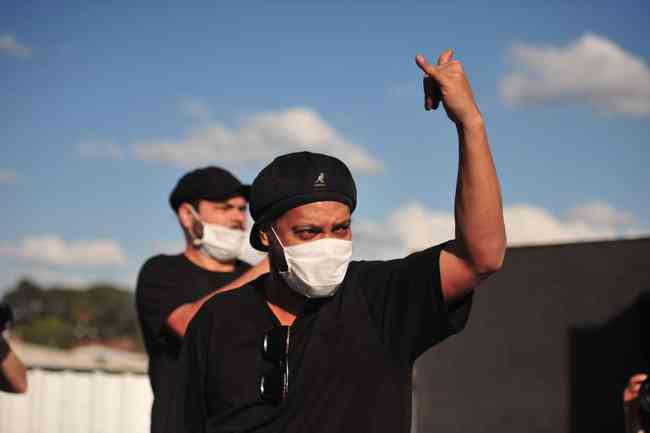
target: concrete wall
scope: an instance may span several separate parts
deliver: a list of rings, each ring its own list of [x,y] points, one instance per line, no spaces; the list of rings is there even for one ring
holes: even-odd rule
[[[621,392],[629,374],[648,368],[649,333],[642,333],[642,293],[650,292],[650,239],[510,249],[503,270],[477,291],[473,311],[465,331],[431,350],[418,360],[415,383],[417,400],[417,429],[419,433],[537,432],[562,433],[623,432]]]

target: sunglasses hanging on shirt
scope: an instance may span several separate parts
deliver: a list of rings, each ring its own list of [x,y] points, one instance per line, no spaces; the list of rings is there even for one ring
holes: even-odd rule
[[[279,326],[266,333],[262,342],[262,351],[264,359],[274,364],[273,368],[268,371],[261,376],[259,388],[261,398],[266,401],[273,404],[279,404],[285,400],[288,394],[289,386],[289,350],[291,334],[291,326]]]

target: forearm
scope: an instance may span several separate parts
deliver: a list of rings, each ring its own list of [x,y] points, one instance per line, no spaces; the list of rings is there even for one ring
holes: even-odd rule
[[[457,124],[459,143],[459,162],[455,202],[455,223],[456,241],[459,252],[473,267],[477,274],[485,275],[500,269],[505,253],[506,239],[500,188],[495,166],[492,158],[485,126],[481,115],[478,113],[469,120]]]
[[[0,362],[0,366],[2,371],[2,376],[0,382],[0,390],[13,393],[25,393],[27,389],[27,375],[25,366],[23,364],[13,351],[9,351],[5,358]]]
[[[206,302],[214,296],[220,293],[238,288],[255,279],[261,275],[269,271],[268,259],[266,257],[264,260],[244,273],[236,279],[225,285],[216,289],[205,296],[193,302],[181,305],[171,313],[167,320],[167,325],[179,336],[183,337],[192,319],[204,304]]]

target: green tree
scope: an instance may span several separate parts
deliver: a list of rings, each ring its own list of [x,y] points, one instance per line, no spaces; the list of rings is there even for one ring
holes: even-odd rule
[[[91,286],[82,290],[62,287],[41,288],[35,283],[27,279],[23,279],[7,292],[3,298],[13,306],[15,315],[14,333],[27,342],[62,348],[68,348],[89,341],[105,343],[119,339],[142,351],[143,346],[134,305],[134,293],[130,291],[103,284]]]

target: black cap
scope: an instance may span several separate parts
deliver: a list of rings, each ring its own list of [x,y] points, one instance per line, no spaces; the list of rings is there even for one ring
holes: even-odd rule
[[[236,196],[242,196],[248,200],[250,193],[250,186],[242,184],[238,179],[229,172],[219,167],[210,166],[194,170],[182,176],[176,185],[169,198],[169,203],[176,213],[181,204],[185,202],[192,202],[198,200],[221,201]]]
[[[255,179],[251,187],[250,210],[254,223],[250,237],[250,242],[253,247],[261,251],[268,250],[261,242],[259,235],[260,224],[271,221],[291,209],[308,203],[320,201],[337,201],[346,204],[352,213],[356,206],[356,187],[349,169],[341,160],[327,155],[308,152],[298,152],[280,156],[275,159],[261,171]]]

